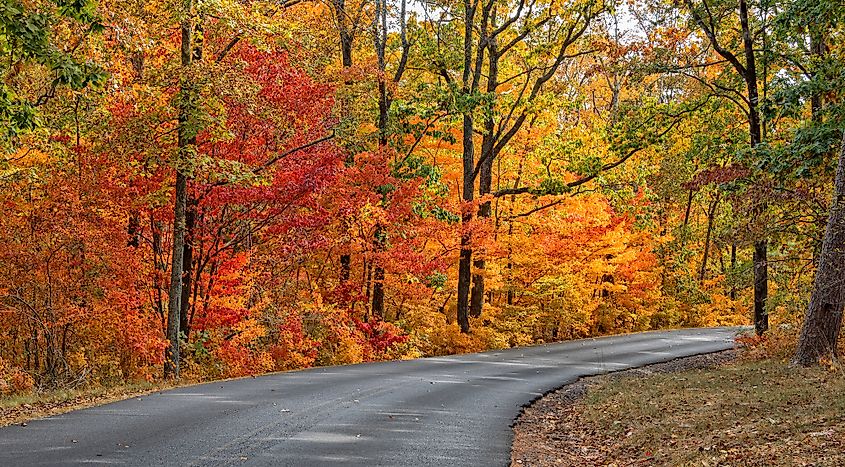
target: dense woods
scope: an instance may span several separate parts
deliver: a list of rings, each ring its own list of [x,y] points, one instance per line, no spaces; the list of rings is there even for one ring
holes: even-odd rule
[[[845,117],[844,6],[839,0],[431,0],[141,1],[133,0],[6,0],[0,7],[0,204],[0,393],[166,377],[217,378],[313,366],[474,351],[665,327],[753,324],[760,335],[771,328],[797,333],[806,315],[796,362],[807,364],[834,357],[845,301]]]

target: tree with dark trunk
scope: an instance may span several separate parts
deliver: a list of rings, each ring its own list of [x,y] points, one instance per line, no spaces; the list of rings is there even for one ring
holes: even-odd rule
[[[834,190],[810,303],[800,334],[796,353],[793,362],[806,366],[816,364],[822,359],[837,359],[837,344],[842,325],[843,311],[845,307],[845,133],[843,136],[834,183]]]
[[[442,63],[438,63],[438,72],[450,86],[457,81],[464,102],[459,110],[462,115],[462,222],[457,292],[457,320],[463,333],[470,332],[469,317],[481,315],[485,295],[483,271],[486,263],[483,257],[473,258],[474,252],[472,224],[476,216],[473,206],[477,181],[480,196],[492,195],[492,164],[533,113],[531,106],[541,94],[545,84],[552,79],[564,60],[571,57],[571,46],[584,34],[592,19],[604,8],[600,2],[588,2],[574,7],[564,14],[541,6],[536,0],[521,0],[502,14],[496,9],[505,7],[494,0],[463,0],[463,56],[460,81],[452,79],[450,72]],[[500,81],[498,71],[503,60],[518,53],[520,44],[531,39],[544,42],[554,52],[547,62],[531,65]],[[506,109],[496,108],[502,83],[510,83],[521,89],[517,98]],[[481,152],[476,154],[475,139],[477,114],[483,108]],[[477,216],[482,219],[491,216],[491,204],[486,200],[478,208]],[[483,107],[480,94],[482,80],[486,80],[485,92],[491,103]]]
[[[751,148],[756,149],[763,139],[759,107],[758,76],[756,65],[753,36],[750,29],[748,4],[747,0],[739,0],[738,11],[742,36],[742,60],[734,53],[726,48],[717,34],[718,28],[717,20],[706,0],[702,0],[700,5],[695,4],[693,0],[684,0],[694,21],[707,38],[714,51],[732,66],[735,71],[742,79],[745,85],[745,95],[740,94],[741,100],[728,96],[732,101],[741,106],[746,114]],[[754,319],[755,329],[758,335],[764,333],[768,328],[768,316],[766,308],[768,293],[768,271],[767,250],[768,242],[764,237],[754,241],[753,265],[754,277],[753,283],[754,295]],[[722,88],[713,87],[708,83],[704,83],[709,87],[722,93]],[[766,206],[760,206],[757,210],[759,215]]]
[[[392,77],[388,77],[386,56],[388,32],[388,11],[387,0],[376,0],[373,27],[374,44],[379,72],[378,93],[378,115],[377,119],[378,139],[378,146],[380,150],[387,147],[389,134],[389,113],[394,100],[392,90],[401,80],[405,72],[411,45],[407,36],[407,20],[406,16],[407,0],[400,0],[398,20],[400,47],[400,55],[394,71]],[[385,268],[378,258],[374,263],[371,309],[373,315],[380,319],[384,319],[385,286],[384,288]],[[383,253],[387,247],[388,233],[386,227],[379,222],[374,231],[372,245],[375,253]],[[389,203],[387,192],[382,197],[382,204]]]
[[[170,284],[168,298],[167,333],[168,346],[166,350],[164,372],[165,377],[178,379],[180,375],[180,330],[184,248],[186,224],[187,185],[187,171],[192,148],[195,144],[195,131],[192,127],[191,120],[193,100],[193,89],[188,80],[188,68],[192,65],[193,53],[192,41],[193,35],[193,0],[184,0],[182,7],[181,40],[180,56],[183,74],[181,78],[178,123],[178,133],[173,228],[173,237]]]

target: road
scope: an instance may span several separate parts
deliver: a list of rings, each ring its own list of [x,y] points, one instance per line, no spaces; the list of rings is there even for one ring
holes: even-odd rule
[[[331,465],[392,466],[492,466],[509,464],[512,435],[510,425],[524,405],[546,392],[586,376],[671,360],[676,358],[731,348],[737,328],[714,328],[641,333],[466,355],[321,368],[184,387],[34,421],[25,426],[0,428],[0,466],[107,464],[139,466],[177,465],[292,466]]]

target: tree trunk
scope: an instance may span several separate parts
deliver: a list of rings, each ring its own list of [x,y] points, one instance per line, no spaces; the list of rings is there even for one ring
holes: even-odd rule
[[[386,19],[387,10],[385,0],[376,2],[376,17],[374,21],[376,35],[375,46],[380,73],[378,85],[378,116],[377,120],[378,136],[378,149],[382,150],[387,147],[389,99],[385,73],[386,68],[385,53],[387,28]],[[387,244],[387,232],[383,225],[379,223],[375,229],[372,241],[373,248],[377,255],[374,262],[373,283],[373,291],[371,307],[373,316],[378,320],[384,319],[384,298],[385,294],[384,285],[385,271],[381,263],[382,259],[380,254],[384,251]],[[381,200],[382,206],[386,207],[388,196],[384,193]]]
[[[353,45],[354,37],[347,24],[347,13],[345,10],[345,0],[335,0],[331,2],[337,21],[338,30],[342,62],[342,66],[345,72],[353,65]],[[340,255],[339,261],[341,269],[340,274],[340,280],[341,284],[345,284],[350,280],[351,274],[351,256],[348,252]],[[350,102],[345,98],[341,103],[341,114],[342,118],[348,118]],[[346,161],[347,166],[354,165],[354,156],[352,151],[349,151]],[[344,83],[348,87],[353,83],[348,76]]]
[[[751,148],[755,148],[762,142],[762,135],[759,110],[759,99],[757,81],[757,75],[752,36],[750,30],[748,12],[748,5],[746,0],[740,0],[739,9],[746,66],[744,79],[746,83],[748,98],[748,118]],[[756,333],[760,335],[768,329],[768,318],[766,306],[768,290],[767,239],[763,238],[756,241],[754,245],[753,263],[754,277],[754,320]]]
[[[758,335],[761,335],[768,330],[768,316],[766,308],[766,302],[768,291],[767,262],[767,240],[754,242],[753,264],[754,272],[754,320],[755,330]]]
[[[474,317],[478,317],[482,314],[485,288],[483,273],[487,264],[482,256],[477,256],[474,262],[474,267],[476,272],[472,277],[473,283],[470,308],[470,315]],[[492,185],[492,166],[493,158],[490,158],[482,164],[479,174],[479,193],[482,197],[490,193]],[[490,201],[486,201],[479,206],[478,215],[479,219],[488,219],[491,215],[491,205]]]
[[[845,134],[844,134],[834,183],[835,187],[818,266],[816,273],[812,296],[799,338],[797,350],[794,359],[795,363],[806,366],[815,364],[824,358],[836,359],[837,355],[837,344],[842,324],[843,312],[845,305]]]
[[[194,265],[193,259],[195,230],[196,224],[196,212],[197,204],[195,199],[188,199],[186,203],[185,226],[185,238],[184,242],[182,263],[183,267],[182,276],[182,289],[180,301],[180,332],[184,334],[186,341],[190,334],[190,323],[189,319],[192,289],[193,285],[192,281]]]
[[[182,93],[178,121],[178,153],[175,189],[172,256],[171,261],[171,276],[168,301],[167,339],[169,344],[166,350],[164,371],[165,377],[178,379],[180,371],[179,364],[180,322],[183,270],[182,271],[185,235],[187,190],[187,178],[184,167],[189,151],[189,147],[195,143],[192,130],[188,128],[191,111],[190,106],[193,100],[189,95],[192,91],[183,75],[180,93]],[[181,25],[181,63],[184,70],[192,64],[192,18],[193,0],[185,0],[183,6],[183,19]]]
[[[732,274],[736,271],[736,250],[737,250],[735,241],[731,242],[730,255],[730,267]],[[734,281],[732,279],[731,284],[731,288],[729,294],[731,300],[736,300],[736,286]]]
[[[166,378],[179,378],[179,358],[180,320],[182,285],[182,270],[184,247],[185,224],[186,188],[186,177],[180,169],[176,176],[173,233],[173,244],[171,266],[171,275],[168,299],[167,334],[168,346],[166,355],[164,372]]]
[[[469,321],[469,301],[471,278],[472,255],[471,234],[470,224],[473,218],[471,203],[474,199],[474,150],[472,138],[473,122],[472,117],[466,113],[463,118],[463,181],[462,200],[464,204],[462,211],[462,233],[460,243],[461,247],[459,263],[457,302],[457,320],[462,332],[468,334],[470,330]]]
[[[492,186],[492,173],[493,163],[498,154],[495,153],[495,123],[492,115],[493,109],[491,108],[484,121],[484,134],[482,140],[479,174],[479,196],[483,197],[491,192]],[[478,256],[474,262],[474,266],[477,273],[473,275],[473,284],[471,301],[470,316],[479,317],[483,310],[485,286],[483,273],[486,267],[484,256]],[[498,64],[499,56],[495,37],[490,37],[487,42],[488,54],[487,94],[494,96],[498,85]],[[479,219],[488,219],[491,215],[491,201],[485,201],[479,207],[478,215]],[[491,25],[495,28],[495,7],[489,12]]]
[[[379,257],[374,260],[372,299],[372,316],[378,320],[384,319],[384,284],[385,272],[383,267],[379,265]],[[377,254],[383,252],[385,245],[385,239],[386,233],[381,224],[376,226],[373,240],[373,244]]]
[[[680,250],[683,251],[688,235],[688,228],[691,210],[694,193],[693,189],[689,189],[688,197],[682,226],[681,237]]]
[[[701,267],[699,277],[699,282],[704,282],[710,247],[713,223],[714,223],[715,213],[721,196],[717,193],[716,198],[711,203],[707,213],[707,224],[704,249]]]

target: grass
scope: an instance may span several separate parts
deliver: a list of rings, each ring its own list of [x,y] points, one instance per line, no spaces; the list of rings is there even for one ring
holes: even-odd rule
[[[19,395],[8,396],[0,398],[0,426],[22,423],[34,419],[64,413],[69,411],[103,404],[150,393],[173,387],[173,383],[152,383],[142,382],[110,387],[94,387],[82,389],[65,389],[42,392],[35,392]]]
[[[587,432],[618,465],[677,465],[700,466],[727,465],[792,466],[845,466],[845,372],[834,367],[796,368],[781,360],[762,359],[736,362],[725,366],[635,378],[608,378],[589,388],[586,398],[577,403],[582,432]]]

